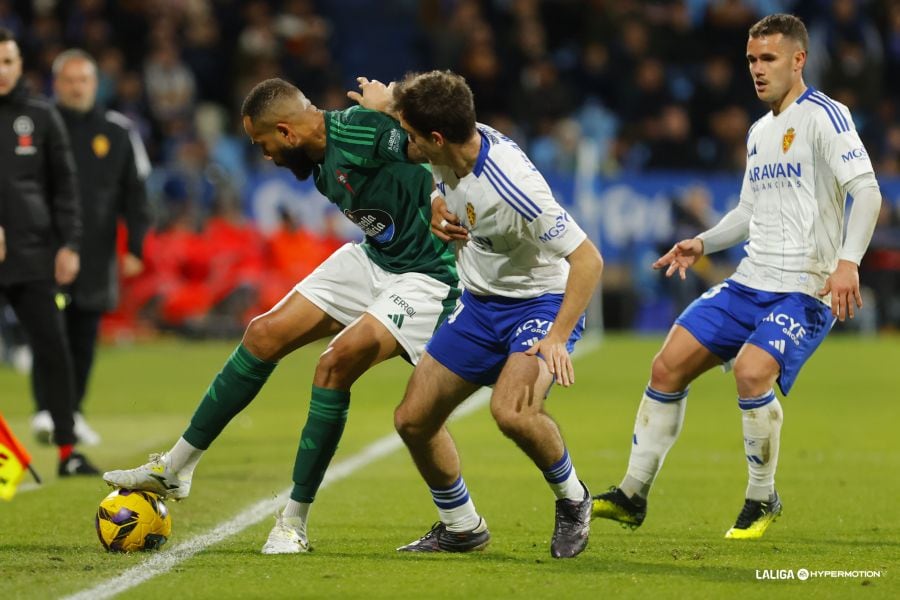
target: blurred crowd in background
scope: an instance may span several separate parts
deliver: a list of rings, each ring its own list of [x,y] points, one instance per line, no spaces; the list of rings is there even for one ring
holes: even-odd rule
[[[748,27],[767,13],[791,12],[806,20],[811,42],[805,80],[849,107],[880,179],[900,176],[900,0],[883,0],[229,0],[0,0],[0,24],[16,32],[24,57],[25,77],[33,89],[51,95],[50,65],[60,50],[80,46],[97,59],[100,75],[99,102],[126,114],[140,129],[155,169],[148,185],[159,216],[145,251],[147,272],[129,286],[118,318],[129,321],[137,315],[152,325],[226,334],[240,332],[244,318],[268,307],[347,235],[338,218],[327,218],[313,227],[287,211],[279,211],[277,222],[258,228],[247,200],[247,183],[271,167],[246,141],[237,116],[241,100],[252,85],[267,77],[283,77],[298,85],[320,109],[349,107],[346,91],[355,87],[358,74],[387,81],[413,70],[448,68],[465,75],[474,92],[479,119],[514,137],[544,173],[573,177],[585,141],[595,149],[590,167],[599,176],[613,178],[667,169],[732,174],[736,193],[746,157],[745,141],[749,125],[767,110],[755,97],[744,58]],[[900,217],[895,201],[886,203],[871,254],[878,274],[868,283],[881,297],[877,328],[899,327]],[[707,225],[689,198],[676,204],[674,235],[692,235]],[[629,314],[608,314],[611,326],[632,327]]]

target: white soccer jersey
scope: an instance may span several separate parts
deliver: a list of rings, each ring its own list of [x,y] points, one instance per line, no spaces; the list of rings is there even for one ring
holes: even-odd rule
[[[449,210],[457,215],[469,232],[469,239],[464,243],[456,243],[456,257],[461,282],[469,292],[478,295],[496,295],[518,298],[533,298],[545,293],[564,293],[569,267],[564,259],[584,241],[586,235],[554,198],[547,183],[523,152],[512,140],[489,127],[478,123],[477,128],[481,138],[481,148],[473,171],[460,180],[450,167],[433,165],[433,173],[437,188],[446,200]]]
[[[842,239],[847,184],[857,176],[873,171],[868,155],[857,133],[848,108],[810,87],[792,104],[776,116],[769,112],[751,127],[747,138],[748,157],[740,201],[752,208],[746,257],[740,263],[732,279],[756,289],[778,292],[802,292],[815,297],[837,265]]]

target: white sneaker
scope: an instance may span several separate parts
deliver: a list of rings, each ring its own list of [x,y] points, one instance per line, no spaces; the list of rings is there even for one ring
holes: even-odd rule
[[[74,415],[74,432],[80,444],[87,446],[98,446],[101,442],[101,438],[99,434],[90,427],[81,413],[76,412]]]
[[[279,514],[276,518],[276,524],[270,532],[267,541],[261,550],[262,554],[287,554],[304,553],[309,551],[309,545],[305,526],[299,517],[284,517]]]
[[[43,444],[49,444],[51,443],[54,426],[53,420],[48,410],[41,410],[34,415],[31,422],[31,429],[37,441]]]
[[[104,473],[103,478],[109,485],[126,489],[150,491],[165,497],[180,500],[188,497],[191,485],[191,476],[181,477],[170,468],[167,454],[150,454],[150,462],[133,469],[110,471]]]

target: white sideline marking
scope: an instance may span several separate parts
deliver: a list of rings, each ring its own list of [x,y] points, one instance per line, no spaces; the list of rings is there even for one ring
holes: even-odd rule
[[[200,535],[153,555],[148,559],[112,578],[91,588],[66,596],[61,600],[106,600],[137,586],[146,581],[171,570],[179,563],[274,514],[286,501],[293,486],[289,486],[274,498],[259,501],[229,520]],[[328,468],[319,490],[343,479],[403,446],[402,440],[395,432],[377,440],[356,454]],[[490,397],[490,388],[481,388],[460,405],[451,416],[451,421],[465,416],[486,405]],[[597,339],[587,338],[575,353],[581,355],[596,349],[601,344]]]

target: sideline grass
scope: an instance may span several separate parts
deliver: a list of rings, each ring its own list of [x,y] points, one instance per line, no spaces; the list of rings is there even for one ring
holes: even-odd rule
[[[607,592],[623,598],[744,597],[900,597],[900,450],[895,442],[898,417],[897,391],[900,339],[868,339],[832,336],[803,372],[792,396],[783,401],[786,413],[778,480],[786,511],[761,542],[742,543],[721,539],[741,507],[746,479],[738,414],[731,376],[712,371],[692,387],[685,428],[653,491],[647,523],[634,533],[609,522],[595,522],[588,551],[574,561],[553,561],[547,546],[553,523],[552,498],[540,476],[513,444],[501,436],[485,410],[452,425],[473,499],[488,521],[495,540],[485,552],[469,556],[398,557],[393,548],[422,534],[435,519],[435,510],[407,455],[400,450],[321,493],[313,509],[310,535],[315,551],[307,556],[262,556],[257,553],[271,524],[268,519],[178,565],[175,570],[125,593],[129,598],[446,597],[592,598]],[[54,453],[31,442],[27,430],[30,405],[27,379],[0,369],[2,411],[32,451],[48,485],[0,505],[0,598],[51,598],[86,589],[140,562],[145,556],[106,554],[93,533],[92,513],[107,487],[96,480],[56,480]],[[232,346],[165,341],[131,348],[103,348],[88,403],[89,418],[105,439],[90,455],[102,468],[130,467],[144,460],[147,452],[166,448],[180,433],[205,388]],[[312,367],[320,347],[300,351],[280,366],[258,400],[228,428],[199,467],[190,501],[172,505],[174,543],[200,533],[288,486],[298,432],[305,418]],[[634,412],[659,338],[609,337],[601,348],[576,362],[576,387],[552,392],[548,410],[563,427],[576,467],[595,493],[618,481],[626,465]],[[336,460],[352,455],[391,430],[391,415],[411,368],[395,360],[372,371],[355,386],[347,430]],[[756,580],[757,569],[880,570],[880,578]]]

